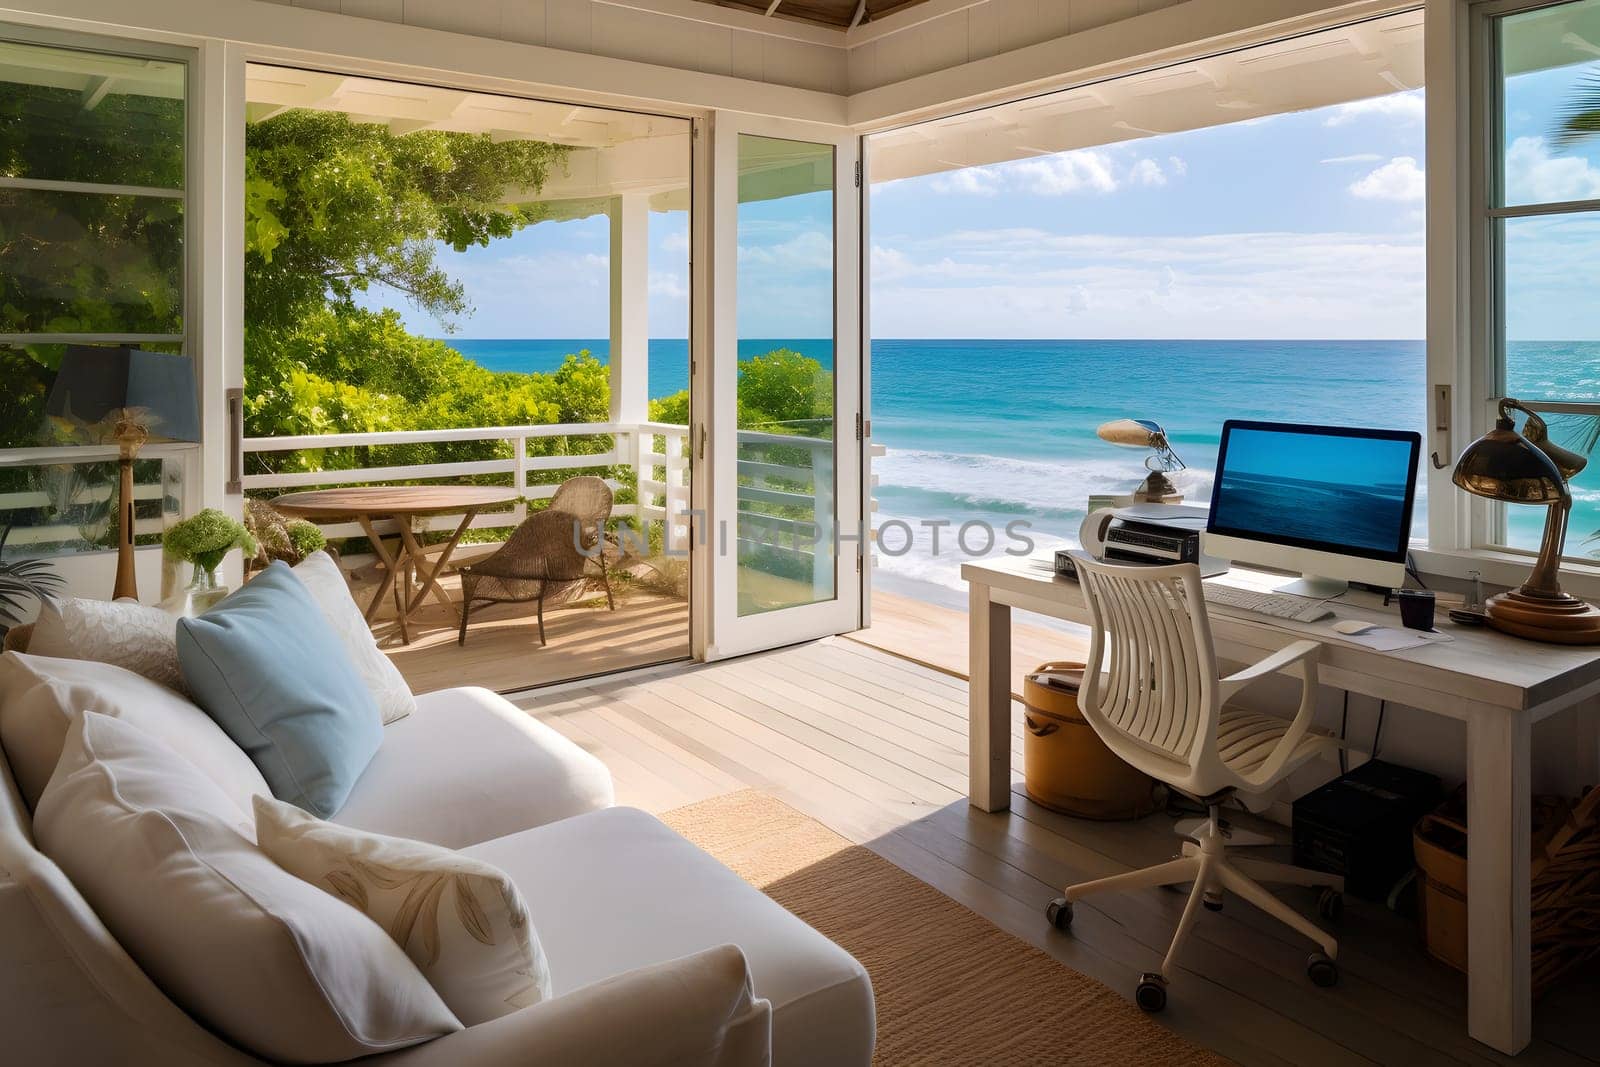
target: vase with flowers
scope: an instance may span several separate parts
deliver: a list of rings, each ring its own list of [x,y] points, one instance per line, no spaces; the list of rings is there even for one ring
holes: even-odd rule
[[[195,611],[203,611],[224,597],[229,591],[217,581],[216,570],[229,552],[239,548],[249,557],[257,552],[257,542],[241,522],[216,509],[207,508],[169,528],[163,536],[164,554],[170,559],[190,563],[193,567],[193,578],[187,591],[190,603]]]

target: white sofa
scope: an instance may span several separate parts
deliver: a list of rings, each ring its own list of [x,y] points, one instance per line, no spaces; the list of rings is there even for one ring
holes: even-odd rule
[[[556,996],[526,1009],[371,1061],[410,1065],[713,1065],[867,1065],[875,1042],[873,995],[865,970],[851,956],[652,817],[638,810],[614,808],[610,775],[600,761],[492,692],[464,687],[420,696],[416,712],[385,727],[383,744],[334,822],[460,849],[508,871],[527,900],[550,966]],[[123,950],[60,869],[36,848],[9,756],[0,762],[0,1014],[6,1062],[37,1064],[245,1064],[262,1062],[231,1046],[183,1013]]]

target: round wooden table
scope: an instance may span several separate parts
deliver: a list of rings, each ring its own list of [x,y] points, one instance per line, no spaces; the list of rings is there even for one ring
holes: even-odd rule
[[[515,503],[520,497],[515,489],[477,486],[362,486],[297,492],[278,496],[268,503],[284,515],[315,521],[354,521],[359,523],[385,567],[385,574],[364,615],[369,622],[385,596],[394,588],[398,623],[403,643],[410,644],[408,621],[430,592],[451,611],[457,610],[438,582],[459,541],[478,513],[483,509]],[[461,520],[431,567],[411,525],[415,518],[460,514]],[[414,570],[422,584],[407,600],[396,580],[404,567]],[[374,522],[389,519],[397,526],[397,539],[392,551],[376,531]]]

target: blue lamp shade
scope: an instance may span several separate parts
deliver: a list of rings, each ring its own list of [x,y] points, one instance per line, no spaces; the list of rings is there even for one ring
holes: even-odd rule
[[[189,356],[150,352],[130,347],[68,346],[46,404],[46,415],[90,426],[131,408],[152,441],[198,442],[200,438],[198,399],[193,363]]]

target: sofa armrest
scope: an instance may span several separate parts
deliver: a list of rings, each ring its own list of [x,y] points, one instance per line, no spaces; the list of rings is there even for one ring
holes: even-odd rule
[[[766,1067],[771,1061],[771,1009],[768,1001],[754,997],[748,967],[742,951],[730,944],[671,961],[635,970],[405,1050],[369,1058],[366,1062],[405,1067],[529,1067],[542,1064],[580,1064],[596,1067]]]

